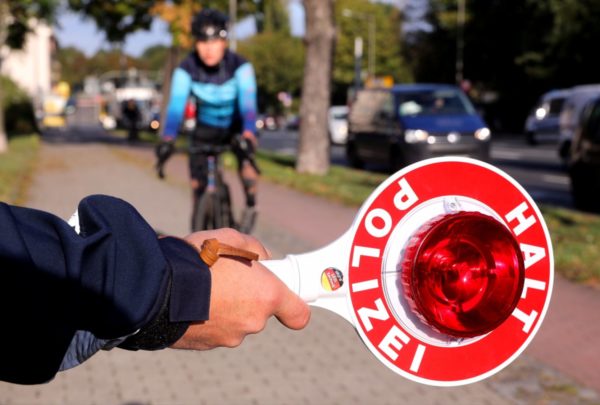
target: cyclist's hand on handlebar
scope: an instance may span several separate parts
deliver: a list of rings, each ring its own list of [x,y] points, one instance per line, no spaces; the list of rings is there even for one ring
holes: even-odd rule
[[[174,151],[174,138],[166,138],[162,141],[156,145],[155,152],[157,160],[156,165],[157,174],[159,178],[164,179],[164,170],[163,172],[164,165]]]
[[[212,279],[209,320],[192,324],[180,340],[173,345],[174,348],[202,350],[218,347],[234,347],[239,345],[248,334],[258,333],[264,328],[268,319],[272,316],[276,316],[282,324],[292,329],[301,329],[305,327],[310,317],[310,311],[307,305],[272,273],[258,262],[254,261],[250,263],[226,257],[220,257],[211,268]],[[214,238],[231,246],[252,251],[258,254],[260,259],[270,258],[270,254],[259,241],[254,238],[231,229],[220,229],[213,231],[203,231],[194,233],[186,237],[187,241],[200,249],[204,240]]]
[[[249,130],[245,130],[242,134],[242,138],[250,142],[255,151],[258,146],[258,140],[256,136],[253,132]]]

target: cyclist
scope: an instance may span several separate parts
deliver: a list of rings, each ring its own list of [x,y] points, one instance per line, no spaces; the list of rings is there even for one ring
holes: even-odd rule
[[[227,17],[219,11],[211,9],[204,9],[193,18],[191,30],[196,41],[195,48],[172,73],[171,91],[162,138],[163,142],[157,149],[159,175],[162,175],[161,166],[173,150],[173,141],[177,135],[187,102],[190,98],[196,103],[196,126],[190,137],[190,147],[202,144],[224,145],[232,142],[235,134],[241,132],[241,141],[234,149],[238,163],[238,169],[246,199],[246,205],[240,223],[240,230],[245,233],[249,233],[254,224],[256,216],[256,187],[258,172],[253,162],[253,153],[257,145],[256,130],[256,84],[253,66],[246,60],[227,48]],[[190,174],[193,193],[193,210],[197,210],[197,202],[204,192],[207,184],[207,154],[190,154]],[[192,226],[195,213],[192,211]]]

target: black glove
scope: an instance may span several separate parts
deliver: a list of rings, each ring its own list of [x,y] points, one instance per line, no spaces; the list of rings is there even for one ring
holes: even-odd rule
[[[232,143],[234,153],[238,154],[242,159],[247,159],[254,168],[258,174],[262,174],[257,164],[255,157],[255,148],[253,143],[249,140],[240,135],[239,136],[234,137]]]
[[[163,141],[157,145],[155,149],[155,153],[157,158],[156,168],[159,178],[164,179],[164,173],[163,168],[165,163],[170,157],[173,153],[175,148],[174,141]]]

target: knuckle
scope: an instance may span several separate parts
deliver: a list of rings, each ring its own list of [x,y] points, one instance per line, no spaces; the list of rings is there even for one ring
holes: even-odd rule
[[[222,346],[225,347],[230,348],[234,348],[239,347],[242,343],[244,339],[244,338],[243,334],[239,336],[232,336],[227,339],[223,341]]]
[[[264,320],[255,320],[257,321],[249,322],[246,327],[247,334],[255,334],[259,333],[265,329],[266,324]]]
[[[223,235],[225,237],[235,242],[236,243],[243,239],[242,238],[241,234],[236,230],[232,228],[222,228],[220,231]]]

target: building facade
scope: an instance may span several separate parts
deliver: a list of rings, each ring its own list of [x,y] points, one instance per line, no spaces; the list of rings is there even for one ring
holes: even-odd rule
[[[53,62],[56,51],[56,43],[51,27],[43,23],[34,20],[32,23],[32,32],[28,35],[23,49],[19,50],[13,50],[3,47],[2,52],[4,57],[1,66],[1,73],[9,77],[30,94],[33,99],[38,99],[43,95],[49,93],[55,80],[56,67]]]

